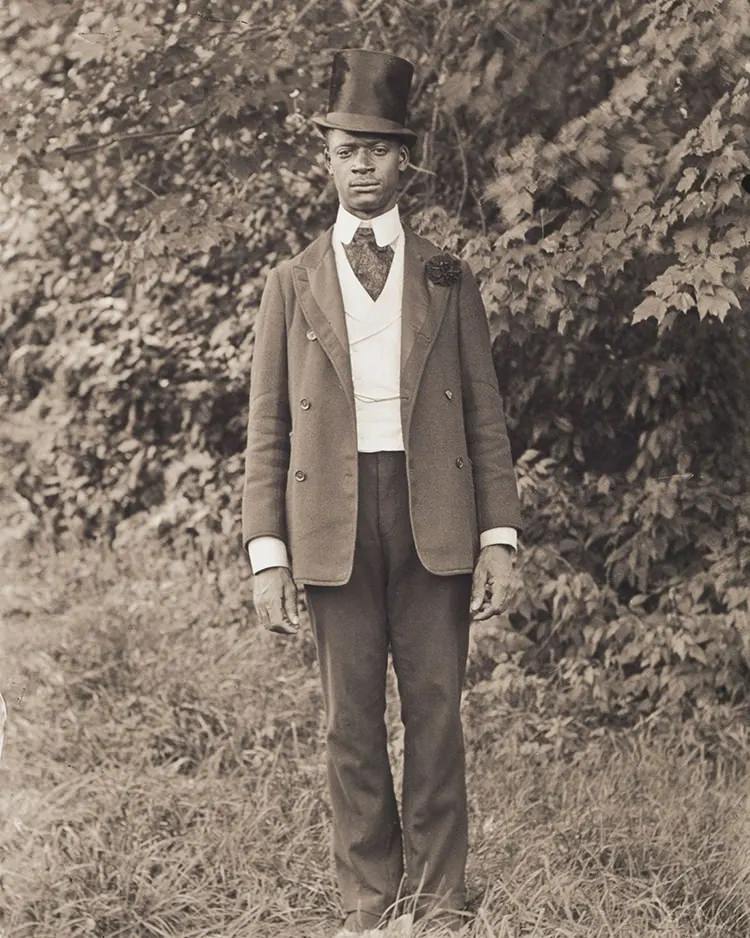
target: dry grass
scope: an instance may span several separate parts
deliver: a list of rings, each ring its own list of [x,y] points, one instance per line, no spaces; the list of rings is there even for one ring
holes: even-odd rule
[[[10,719],[1,769],[2,935],[41,938],[155,936],[190,938],[313,938],[329,934],[337,922],[337,900],[328,857],[328,815],[323,764],[323,725],[313,647],[308,633],[290,642],[258,630],[252,621],[247,567],[238,559],[220,577],[205,571],[196,557],[182,560],[155,548],[122,555],[90,547],[59,554],[16,556],[5,563],[2,678]],[[467,728],[473,813],[469,885],[476,918],[466,933],[474,937],[595,938],[745,938],[750,932],[750,823],[747,819],[745,765],[750,746],[747,724],[726,719],[710,740],[689,724],[591,736],[572,757],[543,759],[522,753],[502,735],[481,732],[481,713],[473,712]],[[392,933],[408,934],[408,919],[399,920]]]

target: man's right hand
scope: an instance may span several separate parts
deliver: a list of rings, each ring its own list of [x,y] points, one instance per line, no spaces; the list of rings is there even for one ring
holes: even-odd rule
[[[253,602],[259,623],[268,630],[286,635],[293,635],[298,632],[299,618],[297,610],[297,589],[288,566],[274,566],[262,570],[254,575]]]

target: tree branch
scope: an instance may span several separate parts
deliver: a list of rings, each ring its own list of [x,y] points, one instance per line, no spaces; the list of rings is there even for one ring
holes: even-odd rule
[[[308,0],[308,2],[292,20],[282,34],[284,36],[288,36],[294,28],[319,1],[320,0]]]
[[[455,136],[458,144],[462,167],[462,188],[461,195],[455,213],[458,218],[462,213],[468,191],[469,183],[468,164],[459,126],[453,113],[448,113],[448,119]]]
[[[76,156],[123,143],[130,140],[143,139],[149,139],[164,136],[177,136],[187,131],[195,128],[207,122],[208,117],[204,117],[190,124],[181,127],[155,131],[136,132],[117,137],[113,137],[95,144],[85,145],[79,147],[59,148],[65,156]]]
[[[362,21],[368,18],[374,14],[383,4],[386,0],[373,0],[369,7],[364,10],[358,15],[357,19]]]
[[[428,174],[429,175],[435,176],[438,174],[436,172],[430,169],[408,162],[408,168],[413,170],[418,173]]]
[[[470,185],[470,192],[476,204],[479,213],[483,236],[486,236],[487,230],[486,218],[480,195],[476,192],[474,187]]]

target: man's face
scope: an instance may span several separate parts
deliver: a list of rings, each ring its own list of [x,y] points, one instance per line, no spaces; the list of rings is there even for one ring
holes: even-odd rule
[[[400,175],[407,167],[409,160],[409,149],[395,137],[355,133],[339,130],[328,130],[325,154],[326,167],[333,177],[340,201],[344,208],[356,216],[362,218],[374,217],[392,208],[396,201]]]

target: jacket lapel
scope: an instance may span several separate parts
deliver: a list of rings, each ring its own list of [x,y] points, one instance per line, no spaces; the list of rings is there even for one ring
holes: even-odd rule
[[[446,310],[451,288],[434,284],[426,278],[425,262],[438,251],[428,241],[421,238],[405,226],[404,281],[402,303],[401,377],[402,405],[402,420],[406,437],[411,411],[427,357],[440,327]]]
[[[333,228],[328,228],[305,252],[293,269],[295,290],[306,320],[313,330],[337,372],[339,379],[353,406],[354,400],[350,357],[343,301],[337,274],[331,238]]]
[[[430,302],[424,269],[425,253],[421,248],[419,241],[413,232],[405,227],[404,266],[404,277],[402,301],[401,375],[403,379],[406,366],[416,343],[417,335],[429,338],[430,328]]]

